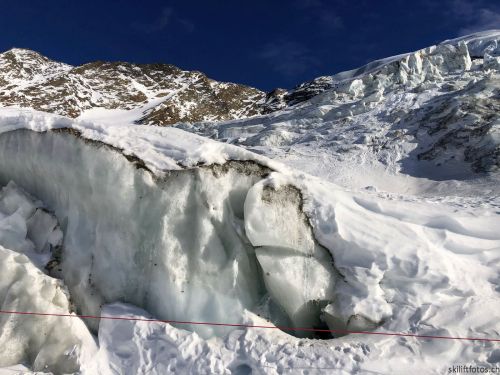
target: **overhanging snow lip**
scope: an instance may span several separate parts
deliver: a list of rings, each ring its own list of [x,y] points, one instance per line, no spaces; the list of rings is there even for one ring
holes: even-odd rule
[[[94,139],[85,137],[80,130],[72,127],[62,127],[40,132],[41,133],[48,133],[48,132],[69,134],[75,137],[80,139],[84,142],[95,146],[96,147],[105,147],[111,150],[115,151],[119,153],[123,156],[138,169],[143,169],[150,173],[154,176],[155,174],[147,165],[145,161],[133,154],[126,153],[124,149],[117,147],[99,140]],[[30,130],[28,129],[17,129],[20,130]]]
[[[83,142],[99,148],[104,147],[120,154],[126,158],[130,163],[134,165],[136,169],[142,169],[147,172],[150,173],[153,178],[158,179],[162,177],[161,175],[176,170],[163,170],[156,173],[153,169],[149,167],[147,161],[132,153],[127,153],[125,149],[113,145],[102,141],[86,137],[83,134],[80,130],[72,127],[67,127],[63,128],[57,128],[46,131],[40,132],[41,134],[50,132],[70,135],[82,140]],[[255,160],[251,159],[229,159],[222,163],[206,163],[201,161],[191,166],[186,166],[179,162],[177,164],[181,170],[187,171],[202,168],[212,169],[217,167],[222,168],[222,172],[227,172],[230,165],[247,164],[252,164],[257,166],[260,170],[260,174],[263,179],[270,173],[275,171],[267,166],[262,164]],[[242,171],[246,174],[250,174],[252,171]],[[19,130],[30,130],[28,129],[16,129]]]
[[[98,145],[105,145],[120,153],[139,168],[146,170],[154,176],[161,176],[175,170],[184,170],[213,165],[222,165],[229,161],[253,162],[272,171],[288,172],[289,168],[282,164],[237,146],[216,141],[172,127],[155,127],[143,125],[119,125],[107,126],[89,121],[75,120],[62,116],[34,110],[30,108],[20,108],[8,107],[0,109],[0,134],[7,132],[24,129],[40,133],[47,132],[63,132],[70,133],[82,139],[86,142],[92,142]]]

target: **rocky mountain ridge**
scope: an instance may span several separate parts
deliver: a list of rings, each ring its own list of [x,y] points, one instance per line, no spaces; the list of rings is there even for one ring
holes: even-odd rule
[[[197,71],[186,71],[169,64],[138,64],[123,62],[96,61],[74,67],[70,65],[54,61],[36,52],[26,49],[14,48],[0,54],[0,106],[14,106],[25,107],[75,118],[92,109],[134,110],[134,122],[142,124],[167,125],[186,123],[220,121],[247,118],[256,115],[267,114],[306,101],[332,87],[332,80],[330,76],[320,77],[289,90],[278,88],[267,93],[255,88],[239,84],[216,81]]]
[[[122,62],[110,62],[96,61],[76,67],[53,61],[33,51],[21,49],[12,49],[0,55],[0,105],[27,107],[75,118],[91,108],[109,109],[138,110],[136,122],[144,124],[167,125],[179,122],[216,121],[247,117],[261,113],[261,108],[265,95],[262,91],[239,84],[218,82],[197,71],[185,71],[168,64],[134,64]]]

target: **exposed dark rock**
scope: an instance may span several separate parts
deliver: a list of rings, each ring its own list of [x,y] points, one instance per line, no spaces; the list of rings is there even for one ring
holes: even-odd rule
[[[74,118],[91,108],[119,109],[140,109],[137,121],[143,124],[168,125],[180,122],[217,121],[247,117],[262,113],[260,106],[265,96],[265,92],[243,85],[217,82],[199,72],[182,70],[172,65],[164,64],[134,64],[122,62],[109,62],[97,61],[75,67],[55,62],[33,51],[18,49],[14,49],[0,54],[0,105],[6,106],[15,105],[58,114]]]

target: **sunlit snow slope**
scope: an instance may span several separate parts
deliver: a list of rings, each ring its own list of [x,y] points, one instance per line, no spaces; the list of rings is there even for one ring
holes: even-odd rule
[[[229,143],[240,145],[349,188],[374,187],[387,192],[434,195],[447,195],[456,193],[460,195],[489,195],[492,188],[498,195],[500,156],[500,31],[491,31],[445,42],[419,51],[374,62],[362,68],[328,77],[321,77],[322,91],[307,101],[269,115],[245,120],[219,123],[180,124],[180,128]],[[456,181],[473,180],[465,190]],[[469,187],[481,180],[481,187],[473,190]]]

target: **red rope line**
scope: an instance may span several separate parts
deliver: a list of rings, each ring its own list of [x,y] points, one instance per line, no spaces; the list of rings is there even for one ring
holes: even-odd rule
[[[419,339],[434,339],[457,340],[492,342],[500,342],[500,338],[461,337],[455,336],[424,335],[398,332],[383,332],[363,331],[337,330],[308,328],[258,325],[230,323],[209,322],[189,321],[167,320],[141,318],[117,316],[102,316],[52,313],[34,312],[14,311],[0,310],[0,314],[7,314],[37,316],[64,317],[88,319],[97,319],[116,320],[133,321],[150,322],[174,324],[187,325],[189,324],[194,325],[221,326],[230,327],[268,329],[277,329],[285,331],[320,332],[326,333],[349,334],[358,334],[403,337],[411,337]]]

